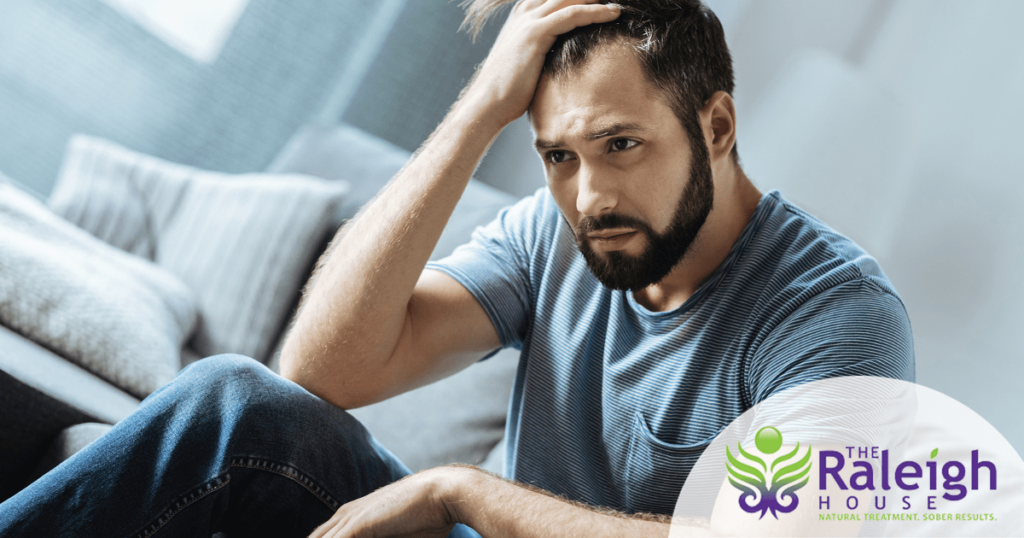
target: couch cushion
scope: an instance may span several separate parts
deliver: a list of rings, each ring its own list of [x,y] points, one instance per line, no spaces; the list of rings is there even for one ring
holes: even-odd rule
[[[367,407],[351,410],[351,414],[364,423],[373,435],[415,472],[421,470],[451,463],[483,464],[504,435],[506,418],[512,385],[518,364],[519,350],[505,349],[492,357],[438,382]],[[500,471],[504,459],[502,453],[490,463],[491,469]]]
[[[344,221],[353,217],[361,207],[371,200],[390,179],[399,172],[410,157],[410,153],[388,142],[348,125],[330,126],[310,125],[303,128],[285,147],[269,167],[268,172],[306,174],[332,180],[338,179],[347,180],[351,186],[350,193],[335,215],[335,225],[340,226]],[[473,179],[469,183],[431,256],[432,260],[444,258],[458,246],[468,241],[473,230],[493,220],[499,210],[515,202],[515,197]]]
[[[179,350],[191,331],[196,318],[195,301],[188,287],[173,275],[146,260],[127,254],[100,241],[53,214],[39,201],[11,185],[0,185],[0,275],[0,323],[40,343],[137,396],[143,397],[171,379],[179,369]]]
[[[308,125],[299,131],[286,145],[267,169],[267,173],[291,173],[306,174],[330,180],[344,180],[349,182],[351,188],[344,202],[338,209],[333,223],[335,227],[354,216],[359,209],[375,196],[378,191],[397,173],[410,157],[409,152],[351,126],[332,126]]]
[[[52,469],[109,431],[113,426],[106,424],[89,422],[79,424],[66,428],[59,433],[53,441],[39,463],[32,477],[33,481]]]
[[[4,326],[0,325],[0,369],[21,383],[38,393],[38,397],[59,400],[76,413],[97,421],[115,423],[125,418],[136,409],[140,401],[103,379]],[[23,414],[32,414],[37,404],[35,400],[4,401],[3,409],[14,409]],[[41,420],[45,417],[35,417]]]
[[[505,350],[446,379],[377,404],[351,411],[379,439],[414,471],[454,462],[481,463],[502,437],[511,389],[518,361],[518,350]],[[351,126],[308,126],[298,133],[269,168],[275,172],[299,172],[331,179],[346,179],[352,184],[352,196],[338,217],[338,222],[351,217],[397,173],[409,158],[409,153]],[[457,205],[430,259],[438,259],[448,255],[458,246],[468,241],[474,229],[493,220],[500,209],[515,202],[515,197],[472,179]],[[503,458],[499,456],[493,461],[493,468],[500,469]]]
[[[323,238],[330,230],[331,220],[349,187],[344,181],[327,181],[309,176],[253,174],[236,176],[199,170],[143,155],[103,140],[79,135],[71,139],[58,183],[51,198],[51,207],[96,235],[124,249],[148,256],[186,282],[197,294],[201,319],[190,345],[201,357],[221,353],[238,353],[265,361],[315,257],[319,254]]]

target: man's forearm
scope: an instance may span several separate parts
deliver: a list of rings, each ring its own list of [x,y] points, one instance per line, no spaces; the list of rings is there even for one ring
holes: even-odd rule
[[[486,107],[478,101],[466,99],[456,104],[446,118],[411,161],[363,211],[339,233],[304,298],[302,309],[288,338],[282,356],[282,373],[339,406],[346,407],[366,397],[374,371],[392,355],[404,325],[407,306],[418,278],[482,155],[503,126],[488,118]],[[342,396],[352,401],[338,401]]]
[[[579,537],[593,538],[614,537],[668,537],[672,520],[666,516],[655,516],[642,514],[628,515],[612,510],[603,510],[564,500],[541,490],[512,483],[474,468],[453,466],[444,468],[444,500],[453,520],[468,525],[487,538],[515,537],[520,538]],[[681,529],[681,536],[711,536],[710,530],[700,522],[695,522],[692,527]]]

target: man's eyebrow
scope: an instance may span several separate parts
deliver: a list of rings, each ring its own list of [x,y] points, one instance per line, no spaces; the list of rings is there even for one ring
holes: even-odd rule
[[[595,140],[620,134],[626,131],[639,132],[643,132],[647,130],[639,124],[631,123],[615,123],[608,126],[590,132],[587,136],[587,140]]]
[[[546,149],[549,149],[561,146],[564,144],[560,142],[553,142],[541,139],[536,139],[534,143],[535,148],[539,151]]]
[[[591,141],[620,134],[627,131],[634,132],[644,132],[647,130],[639,124],[631,123],[615,123],[592,131],[586,135],[586,139]],[[564,145],[563,141],[550,141],[537,138],[534,144],[537,150],[556,148]]]

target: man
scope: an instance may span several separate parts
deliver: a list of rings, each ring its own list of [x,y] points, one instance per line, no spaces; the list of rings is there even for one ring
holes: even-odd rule
[[[840,374],[913,377],[912,339],[904,307],[876,263],[855,245],[773,193],[761,195],[738,165],[731,62],[718,19],[695,0],[634,0],[621,7],[590,0],[526,0],[517,4],[489,56],[436,132],[372,204],[341,232],[321,261],[281,358],[285,381],[246,359],[225,356],[200,361],[148,399],[130,419],[0,508],[0,532],[15,528],[36,534],[152,536],[207,533],[217,529],[240,535],[303,535],[318,526],[312,536],[470,535],[463,523],[485,536],[665,536],[679,489],[704,446],[744,410],[787,387]],[[449,375],[505,345],[523,348],[510,414],[507,469],[518,485],[465,466],[433,469],[400,479],[408,471],[342,410],[373,403]],[[515,205],[445,261],[428,265],[428,257],[478,161],[503,127],[528,111],[549,187]],[[469,7],[469,20],[483,21],[502,1],[475,0]]]

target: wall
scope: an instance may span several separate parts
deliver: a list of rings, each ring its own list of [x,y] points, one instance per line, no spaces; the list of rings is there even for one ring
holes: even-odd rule
[[[261,170],[298,127],[315,118],[335,95],[353,59],[365,56],[354,53],[378,16],[395,3],[324,0],[295,4],[269,0],[252,0],[214,64],[195,63],[98,0],[8,0],[0,20],[0,163],[0,170],[43,196],[51,190],[67,138],[76,131],[99,135],[164,158],[216,170],[235,172]]]

